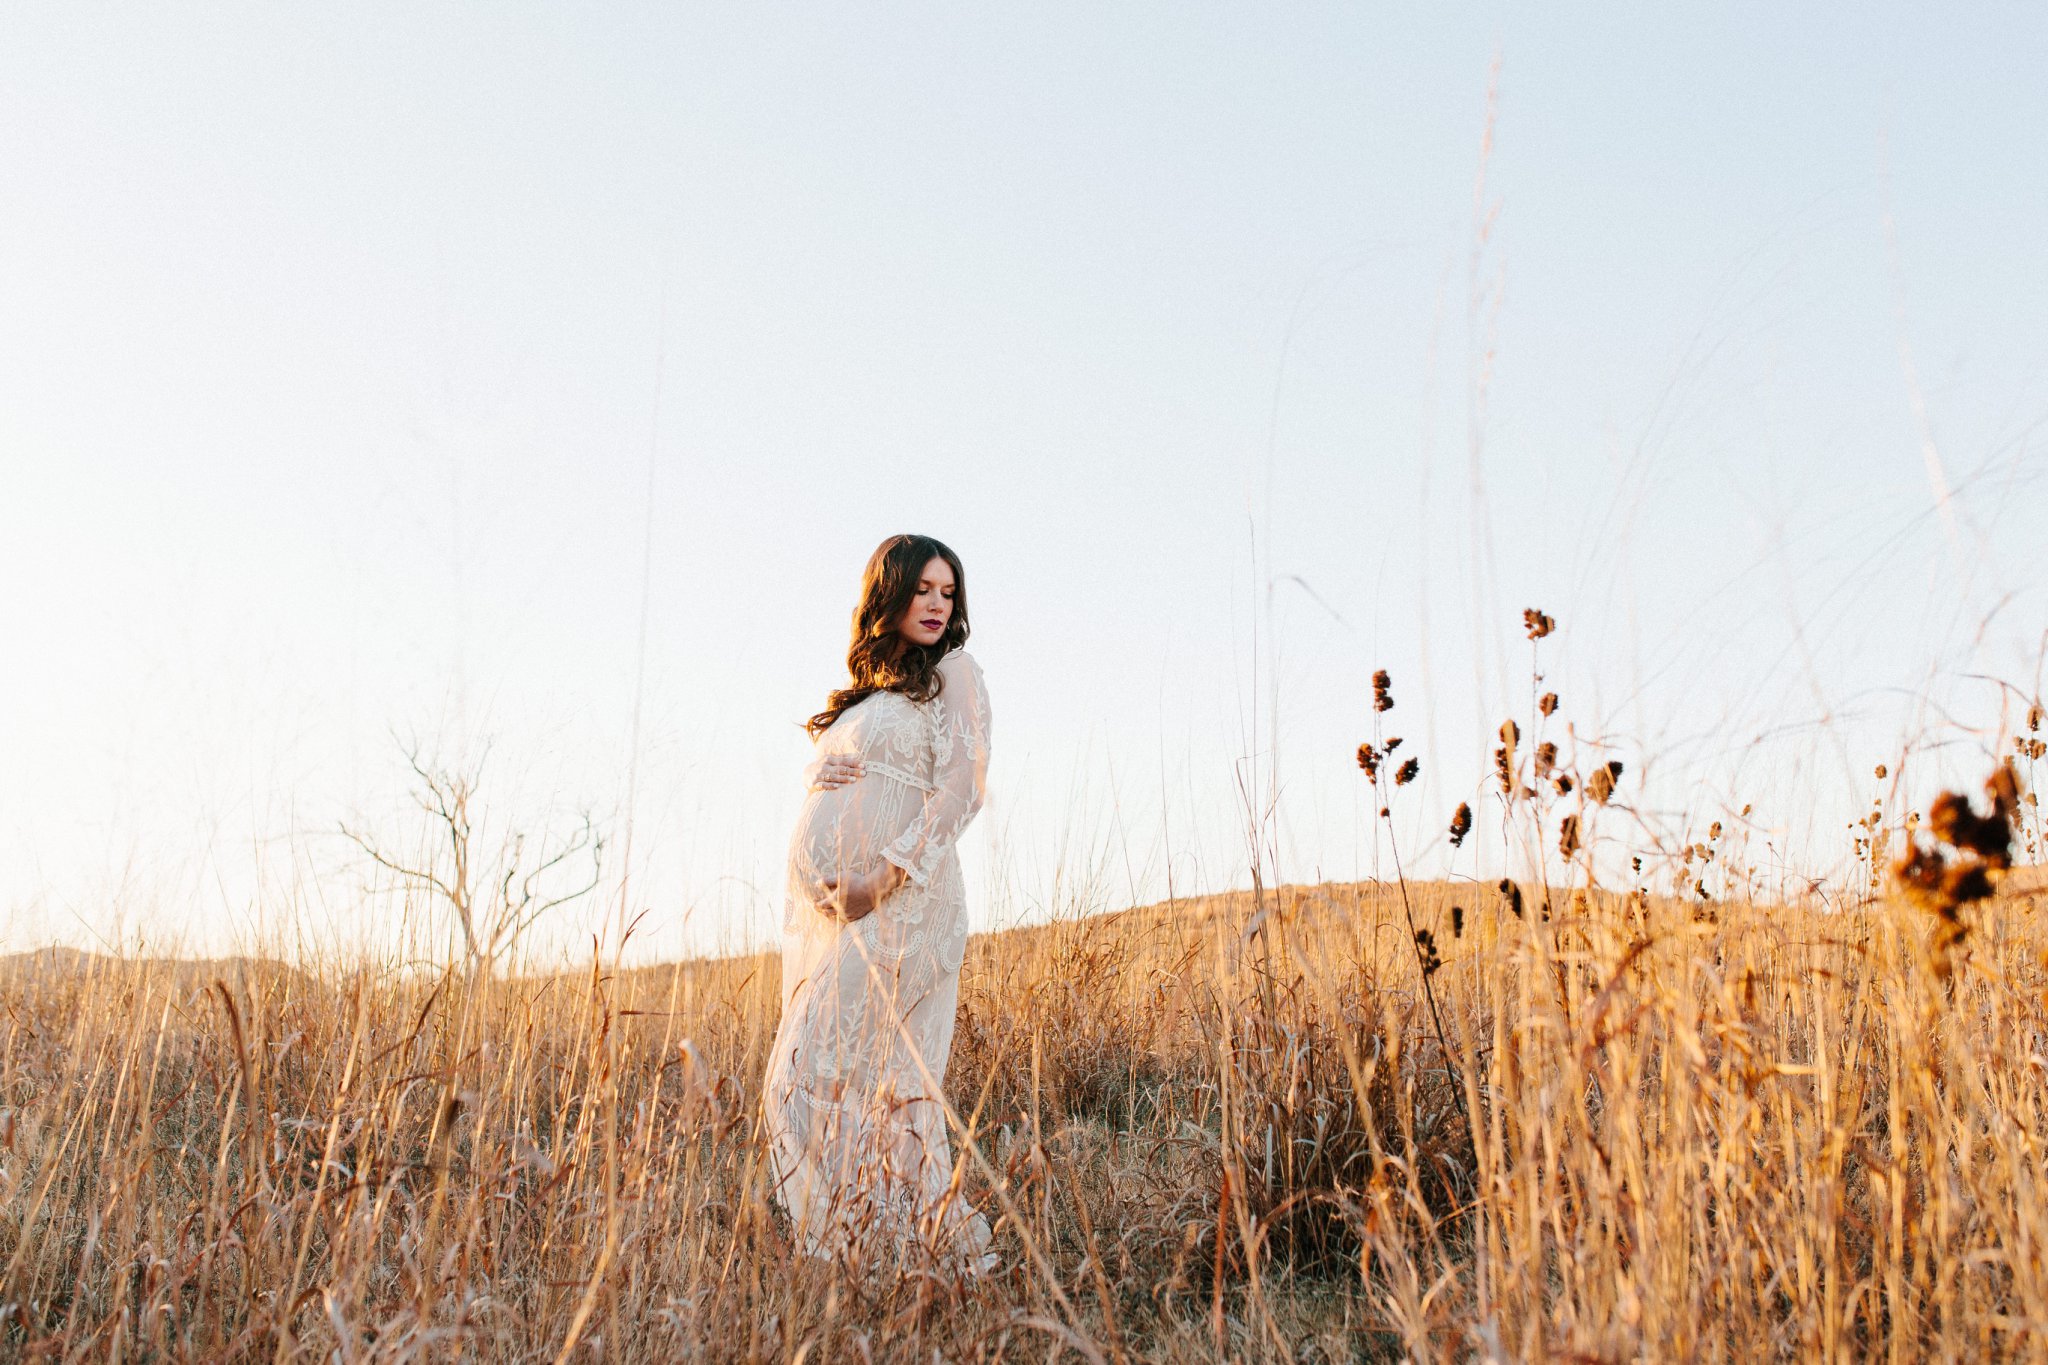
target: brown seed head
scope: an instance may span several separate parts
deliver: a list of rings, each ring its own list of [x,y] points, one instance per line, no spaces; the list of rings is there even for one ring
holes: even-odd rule
[[[1524,917],[1524,898],[1519,886],[1510,879],[1504,878],[1498,882],[1498,890],[1506,898],[1509,910],[1518,918]]]
[[[1381,756],[1371,743],[1367,742],[1360,745],[1357,751],[1357,763],[1370,779],[1376,780]]]
[[[1419,762],[1417,758],[1411,757],[1402,764],[1395,774],[1396,785],[1405,785],[1413,781],[1419,774]]]
[[[1568,814],[1562,820],[1560,829],[1559,846],[1560,853],[1567,861],[1574,857],[1579,847],[1579,820],[1575,814]]]
[[[1453,932],[1454,938],[1461,938],[1464,926],[1465,911],[1463,906],[1454,904],[1451,910]]]
[[[1937,839],[1982,858],[1988,865],[2002,869],[2010,865],[2014,821],[2019,803],[2017,777],[2009,761],[1999,766],[1985,786],[1992,808],[1989,815],[1979,816],[1962,794],[1946,791],[1936,798],[1928,813],[1928,829]]]
[[[1472,812],[1469,804],[1461,802],[1456,809],[1449,827],[1449,838],[1453,847],[1459,847],[1472,828]]]
[[[1616,784],[1623,771],[1623,764],[1617,760],[1611,760],[1603,766],[1594,770],[1587,781],[1587,791],[1597,803],[1606,804],[1615,791]]]
[[[2029,731],[2038,732],[2042,727],[2044,719],[2044,710],[2041,704],[2035,703],[2030,708],[2027,721]]]
[[[1912,903],[1937,916],[1941,922],[1931,942],[1934,971],[1946,979],[1951,969],[1950,952],[1965,940],[1970,928],[1960,914],[1963,907],[1993,896],[1998,874],[2010,866],[2021,795],[2015,770],[2009,760],[2001,764],[1984,786],[1992,808],[1988,815],[1979,815],[1965,796],[1951,791],[1940,794],[1930,807],[1926,824],[1937,843],[1910,834],[1906,851],[1892,867],[1894,886]],[[1909,830],[1917,823],[1909,818]]]
[[[1879,780],[1884,780],[1888,775],[1888,767],[1881,763],[1875,766],[1875,777]]]
[[[1425,977],[1432,975],[1441,968],[1443,964],[1431,931],[1425,928],[1415,931],[1414,939]]]
[[[2015,818],[2021,790],[2017,773],[2009,760],[2000,765],[1986,783],[1985,789],[1992,802],[1994,817],[2003,819],[2009,823]]]
[[[1555,628],[1554,620],[1539,610],[1531,608],[1524,611],[1523,619],[1528,638],[1534,640],[1542,638],[1553,632]]]
[[[1535,771],[1538,779],[1547,777],[1554,767],[1557,754],[1557,747],[1554,742],[1545,741],[1539,745],[1535,753]]]
[[[1559,704],[1557,692],[1545,692],[1539,700],[1539,710],[1542,715],[1547,717],[1555,713]]]
[[[1374,712],[1385,712],[1392,709],[1394,704],[1391,694],[1391,682],[1390,673],[1382,668],[1373,674],[1372,682],[1374,697]]]

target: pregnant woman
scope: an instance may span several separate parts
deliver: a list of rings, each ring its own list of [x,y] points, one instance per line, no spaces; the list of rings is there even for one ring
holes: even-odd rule
[[[941,1084],[950,1051],[967,930],[963,876],[954,844],[983,802],[991,713],[980,668],[962,647],[970,633],[963,570],[956,554],[929,536],[898,535],[882,543],[867,564],[848,657],[850,679],[807,724],[819,754],[806,771],[811,785],[790,846],[783,937],[782,1016],[766,1079],[764,1101],[778,1194],[806,1253],[977,1272],[993,1265],[988,1223],[964,1201],[950,1152]]]

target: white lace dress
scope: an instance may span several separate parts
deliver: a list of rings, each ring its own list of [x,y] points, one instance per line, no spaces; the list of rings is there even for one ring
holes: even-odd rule
[[[783,937],[782,1015],[766,1079],[764,1103],[779,1198],[809,1254],[884,1253],[908,1267],[923,1261],[957,1269],[988,1269],[990,1227],[962,1198],[939,1095],[954,1033],[959,978],[967,937],[964,879],[954,844],[983,803],[991,721],[986,685],[972,656],[957,649],[941,660],[942,691],[923,704],[886,690],[872,694],[841,714],[817,740],[818,754],[852,754],[864,760],[864,775],[850,785],[809,793],[790,843]],[[883,859],[905,870],[908,879],[866,917],[846,925],[819,908],[813,899],[818,881],[877,869]]]

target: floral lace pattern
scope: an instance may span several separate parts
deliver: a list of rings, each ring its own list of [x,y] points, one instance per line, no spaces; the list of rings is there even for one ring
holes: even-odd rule
[[[925,704],[878,691],[847,710],[817,740],[819,754],[857,754],[866,764],[864,777],[846,787],[809,793],[790,843],[784,914],[782,1017],[771,1057],[764,1101],[780,1199],[808,1252],[886,1251],[902,1264],[920,1246],[936,1262],[958,1268],[985,1268],[990,1229],[959,1197],[939,1091],[950,1051],[967,930],[964,881],[955,845],[984,802],[991,719],[985,682],[971,655],[956,650],[941,661],[942,690]],[[903,869],[909,879],[865,918],[846,926],[818,908],[818,884],[827,878],[872,871],[883,859]]]

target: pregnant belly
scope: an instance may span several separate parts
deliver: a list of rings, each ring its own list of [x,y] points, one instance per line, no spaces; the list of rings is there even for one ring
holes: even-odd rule
[[[876,836],[871,812],[857,798],[859,783],[849,787],[810,793],[799,816],[790,849],[791,864],[813,882],[868,869],[879,857],[883,844]]]

